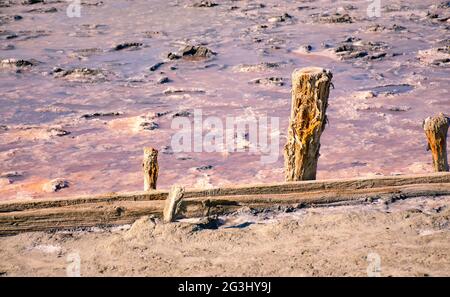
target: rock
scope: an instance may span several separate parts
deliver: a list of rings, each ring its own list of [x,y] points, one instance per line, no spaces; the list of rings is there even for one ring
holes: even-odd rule
[[[188,45],[182,50],[182,54],[181,54],[183,58],[208,58],[214,55],[216,55],[216,53],[206,47],[202,46],[196,46]]]
[[[153,72],[154,71],[158,70],[161,66],[165,64],[164,62],[159,62],[155,64],[148,69]]]
[[[181,58],[181,56],[175,53],[170,52],[167,56],[168,59],[171,60],[176,60]]]
[[[268,19],[268,22],[272,23],[276,23],[285,22],[292,19],[292,16],[286,13],[282,14],[284,15],[272,17]]]
[[[64,70],[60,68],[55,68],[52,72],[55,78],[63,78],[72,81],[86,82],[90,82],[105,81],[107,77],[106,73],[100,69],[94,69],[88,68],[82,67],[84,68],[76,68],[68,70]]]
[[[156,38],[160,37],[167,36],[167,33],[160,31],[145,31],[147,32],[143,32],[144,37],[149,38],[153,38],[157,37]]]
[[[48,128],[47,131],[49,136],[52,137],[59,136],[57,137],[65,136],[70,134],[70,132],[60,128],[52,127],[53,128]]]
[[[449,66],[450,64],[450,46],[445,46],[443,47],[433,48],[431,49],[419,51],[418,55],[417,55],[420,62],[426,65],[433,66],[438,66],[440,67],[445,66]]]
[[[409,92],[414,89],[414,87],[408,84],[399,84],[397,85],[384,85],[376,87],[371,90],[376,96],[383,95],[387,96],[390,95],[395,95]]]
[[[58,11],[57,8],[53,7],[49,8],[37,8],[26,11],[29,13],[54,13]]]
[[[43,191],[51,193],[52,192],[56,192],[64,188],[70,187],[69,186],[69,182],[66,180],[61,178],[57,178],[50,181],[43,186]]]
[[[18,38],[18,35],[15,33],[10,31],[2,30],[0,32],[0,38],[4,40],[8,40]]]
[[[159,118],[164,116],[170,113],[170,111],[164,111],[162,112],[154,112],[152,116],[150,117],[155,118]]]
[[[395,24],[391,27],[386,27],[382,25],[376,24],[371,26],[370,26],[365,29],[366,32],[385,32],[389,31],[396,32],[400,32],[406,30],[406,27],[399,25]]]
[[[387,54],[384,52],[380,52],[382,53],[376,53],[372,55],[370,55],[369,54],[368,59],[373,60],[378,60],[384,58]]]
[[[441,3],[438,5],[438,8],[450,8],[450,1],[445,1]]]
[[[313,48],[311,45],[304,45],[302,46],[301,46],[297,49],[293,51],[294,53],[305,54],[311,52]]]
[[[316,17],[316,21],[322,23],[353,23],[353,21],[352,17],[348,14],[347,14],[336,13],[331,15],[327,14],[321,14]]]
[[[266,78],[262,78],[256,79],[251,81],[251,83],[267,86],[283,86],[284,84],[284,79],[281,77],[270,77]]]
[[[217,229],[224,224],[224,221],[215,216],[212,217],[210,216],[203,218],[194,226],[193,231],[196,232],[203,230],[212,229]]]
[[[124,43],[116,45],[113,50],[118,51],[122,50],[127,49],[135,50],[138,49],[143,46],[143,45],[144,44],[135,42],[136,43]]]
[[[31,5],[39,3],[44,3],[44,0],[23,0],[22,3],[22,5]]]
[[[154,130],[159,128],[159,124],[158,124],[155,122],[150,122],[144,121],[139,124],[141,125],[139,125],[142,130]]]
[[[32,61],[25,60],[21,59],[17,59],[11,58],[13,59],[5,59],[0,61],[0,64],[2,68],[22,68],[31,67],[36,65],[36,62]]]
[[[211,1],[203,0],[197,3],[195,3],[191,6],[196,7],[213,7],[218,6],[218,4]]]
[[[205,166],[196,167],[195,169],[198,171],[202,171],[209,170],[213,169],[214,166],[210,165],[203,165]]]
[[[192,112],[191,112],[187,110],[185,110],[177,112],[172,115],[172,118],[181,117],[188,117],[192,116]]]
[[[163,84],[171,82],[171,80],[166,76],[162,76],[164,77],[160,77],[157,81],[158,84]]]
[[[93,55],[104,52],[102,49],[98,48],[85,48],[83,49],[77,49],[72,52],[71,52],[67,55],[71,58],[76,58],[82,60],[86,60]]]
[[[266,62],[264,63],[256,64],[252,65],[246,64],[239,65],[235,67],[233,67],[235,71],[240,72],[260,72],[278,68],[281,66],[281,63]]]
[[[4,15],[0,16],[0,25],[4,25],[9,23],[13,21],[18,21],[23,19],[23,17],[19,15]]]
[[[89,119],[95,118],[104,117],[118,116],[123,114],[123,112],[95,112],[93,113],[85,114],[80,117],[80,118]]]
[[[344,41],[339,44],[334,50],[338,57],[344,60],[358,59],[359,58],[367,57],[367,60],[379,60],[385,57],[387,53],[381,50],[388,48],[386,44],[382,42],[371,42],[373,41],[365,42],[360,40],[352,37],[349,37]]]
[[[368,99],[376,97],[376,94],[374,92],[370,91],[360,91],[362,92],[357,92],[352,96],[358,99]]]

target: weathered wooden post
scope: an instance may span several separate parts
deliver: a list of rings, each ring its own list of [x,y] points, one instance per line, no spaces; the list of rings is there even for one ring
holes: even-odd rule
[[[157,181],[159,169],[157,158],[159,152],[155,149],[150,147],[146,147],[145,149],[144,147],[143,169],[144,177],[144,191],[148,191],[156,188]]]
[[[179,212],[183,196],[184,196],[184,188],[180,186],[173,186],[170,191],[166,200],[163,212],[163,221],[167,223],[169,222],[173,222],[176,218],[177,213]]]
[[[316,67],[309,67],[295,70],[292,75],[292,93],[291,112],[288,130],[288,138],[284,149],[285,165],[285,181],[313,180],[316,178],[317,164],[319,156],[320,142],[320,137],[325,128],[327,120],[326,111],[328,104],[329,91],[332,77],[332,73],[328,70]]]
[[[425,119],[423,127],[428,141],[429,147],[432,151],[433,163],[434,169],[436,172],[449,171],[449,167],[447,157],[447,143],[446,143],[448,128],[449,128],[450,120],[442,112],[439,115]]]

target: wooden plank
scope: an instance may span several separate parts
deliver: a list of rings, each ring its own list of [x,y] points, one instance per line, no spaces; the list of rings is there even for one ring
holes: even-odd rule
[[[275,207],[279,205],[285,205],[296,207],[327,205],[339,203],[362,203],[368,200],[392,198],[404,199],[409,197],[428,196],[450,195],[450,183],[432,183],[428,184],[405,185],[388,187],[353,189],[330,189],[322,191],[308,191],[277,194],[270,193],[266,194],[232,195],[219,196],[215,195],[199,197],[183,198],[179,217],[195,217],[207,215],[229,213],[244,207],[249,207],[254,209]],[[56,207],[29,209],[0,213],[0,235],[16,234],[20,232],[75,228],[104,225],[115,225],[132,223],[138,218],[145,215],[153,215],[157,217],[162,217],[165,200],[150,200],[148,201],[99,201],[83,204]]]
[[[304,181],[284,183],[259,184],[251,185],[242,185],[208,189],[186,189],[184,198],[223,196],[246,195],[279,194],[308,192],[312,191],[341,190],[373,189],[380,187],[384,187],[421,184],[450,183],[450,172],[437,172],[437,173],[397,176],[379,176],[367,178],[334,179],[326,180]],[[147,192],[142,191],[123,193],[110,193],[99,195],[88,195],[69,198],[57,198],[21,201],[14,200],[0,202],[0,213],[5,212],[54,207],[59,207],[91,203],[129,201],[141,201],[164,200],[168,197],[168,191],[155,190]]]

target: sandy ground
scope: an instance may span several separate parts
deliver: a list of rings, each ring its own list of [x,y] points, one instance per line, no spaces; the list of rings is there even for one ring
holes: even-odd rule
[[[220,218],[216,229],[208,228],[198,222],[188,221],[164,224],[147,217],[141,218],[131,226],[50,233],[30,233],[0,238],[0,274],[4,276],[63,276],[74,271],[78,260],[81,276],[366,276],[368,271],[378,271],[383,276],[450,276],[450,197],[431,198],[423,197],[389,203],[380,201],[364,205],[301,209],[295,212],[267,211],[256,213],[244,209],[238,213]]]

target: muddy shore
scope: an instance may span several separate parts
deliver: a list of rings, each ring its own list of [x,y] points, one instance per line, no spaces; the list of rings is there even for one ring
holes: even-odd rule
[[[374,270],[382,276],[448,276],[450,271],[450,252],[448,245],[450,238],[450,196],[437,198],[425,197],[403,200],[392,203],[378,202],[364,205],[301,209],[293,212],[265,211],[257,213],[244,209],[238,213],[218,218],[214,224],[205,224],[192,219],[168,224],[146,217],[141,218],[133,224],[112,228],[92,228],[83,230],[61,231],[49,233],[38,232],[0,238],[0,274],[4,276],[60,276],[71,275],[76,259],[79,263],[80,276],[332,276],[367,276],[368,271]],[[381,264],[372,269],[375,263]]]

